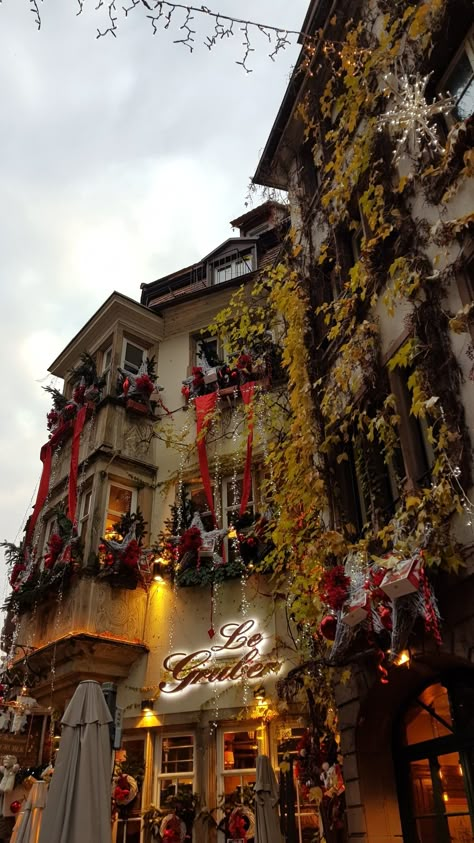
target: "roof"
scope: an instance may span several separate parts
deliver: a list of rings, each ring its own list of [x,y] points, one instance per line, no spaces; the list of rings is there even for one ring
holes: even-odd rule
[[[278,168],[279,155],[282,159],[281,141],[291,125],[292,129],[296,126],[295,111],[301,90],[306,82],[306,74],[302,72],[302,64],[306,56],[305,50],[302,49],[297,60],[286,91],[259,162],[253,179],[253,183],[280,189],[286,190],[288,186],[288,175],[285,168]],[[338,0],[312,0],[303,23],[302,34],[298,39],[303,45],[305,35],[314,35],[338,4]]]
[[[119,319],[125,322],[137,337],[152,338],[157,341],[163,337],[163,326],[161,317],[142,304],[121,293],[114,291],[81,328],[47,369],[54,375],[63,378],[69,369],[76,364],[81,352],[86,349],[93,354],[111,331],[113,324]]]
[[[246,227],[261,217],[263,217],[265,211],[280,210],[287,212],[288,211],[287,207],[283,204],[274,200],[267,200],[267,201],[256,207],[246,212],[239,217],[231,221],[230,224],[233,228],[239,228]]]

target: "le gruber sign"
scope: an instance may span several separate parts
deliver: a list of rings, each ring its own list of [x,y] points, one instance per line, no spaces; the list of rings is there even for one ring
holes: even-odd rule
[[[220,628],[219,634],[223,642],[188,654],[180,652],[170,654],[163,661],[164,668],[171,673],[172,678],[159,683],[160,692],[167,694],[174,694],[196,685],[211,682],[238,681],[245,675],[250,679],[256,679],[271,671],[278,672],[281,665],[278,661],[266,660],[264,655],[260,655],[258,647],[264,639],[262,634],[256,631],[256,621],[249,619],[239,623],[227,623]],[[215,663],[225,659],[225,665]]]

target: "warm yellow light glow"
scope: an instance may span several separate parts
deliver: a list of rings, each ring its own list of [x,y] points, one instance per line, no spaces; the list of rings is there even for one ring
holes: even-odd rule
[[[410,659],[410,654],[408,650],[402,650],[394,660],[394,664],[397,666],[401,666],[405,664],[409,667]]]
[[[229,532],[227,536],[231,539],[236,539],[237,537],[237,532],[235,528],[236,527],[232,527]]]
[[[164,578],[160,575],[162,574],[155,574],[153,578],[153,581],[159,584],[165,583],[164,582]]]
[[[463,769],[461,764],[460,762],[458,766],[459,773],[462,777],[463,775]]]
[[[447,793],[443,793],[443,799],[446,803],[447,802],[449,801],[449,797]]]

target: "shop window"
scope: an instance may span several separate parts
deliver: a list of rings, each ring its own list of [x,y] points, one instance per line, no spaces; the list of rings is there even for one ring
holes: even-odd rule
[[[220,734],[220,744],[219,748],[221,776],[221,787],[219,792],[227,796],[236,791],[243,792],[244,788],[254,786],[256,776],[256,760],[259,749],[256,729],[224,731]]]
[[[181,734],[179,735],[163,735],[158,737],[158,760],[157,791],[157,804],[161,807],[166,807],[167,801],[180,792],[186,792],[193,793],[195,789],[194,783],[195,771],[195,740],[193,734]]]
[[[121,368],[132,374],[137,374],[143,362],[145,355],[145,350],[124,338],[123,342],[121,362]]]
[[[451,63],[439,87],[439,93],[449,93],[455,100],[455,106],[447,118],[449,123],[458,120],[465,120],[473,114],[474,110],[474,29],[471,29],[463,44]]]
[[[416,697],[408,707],[401,721],[401,736],[404,747],[395,752],[399,785],[399,801],[405,840],[420,843],[464,843],[473,839],[474,822],[473,797],[474,726],[472,712],[474,697],[474,681],[471,675],[464,678],[458,676],[451,681],[431,685]]]
[[[125,514],[135,511],[137,503],[137,490],[117,482],[110,482],[109,486],[108,499],[105,523],[105,538],[114,538],[114,527]]]

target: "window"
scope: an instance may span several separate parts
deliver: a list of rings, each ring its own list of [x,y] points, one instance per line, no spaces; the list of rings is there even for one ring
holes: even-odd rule
[[[129,736],[125,736],[123,740],[123,748],[117,752],[116,757],[122,765],[124,771],[129,772],[137,780],[139,787],[137,796],[123,814],[118,816],[117,823],[116,839],[117,843],[140,843],[142,822],[141,814],[142,806],[142,787],[145,768],[145,739]]]
[[[440,92],[449,93],[454,97],[456,103],[451,114],[451,119],[464,120],[471,116],[474,111],[474,29],[471,29],[461,48],[451,63],[439,87]]]
[[[217,337],[203,337],[200,335],[193,337],[194,355],[193,365],[206,368],[206,365],[213,367],[222,363],[220,355],[219,342]]]
[[[144,349],[134,344],[128,340],[124,338],[123,345],[121,363],[121,368],[132,374],[137,374],[143,362],[145,355]]]
[[[399,804],[405,839],[419,843],[462,843],[473,840],[474,820],[474,804],[472,791],[474,752],[474,683],[471,675],[458,675],[445,682],[436,682],[427,688],[410,703],[400,723],[400,732],[394,744],[399,788]]]
[[[84,537],[87,531],[87,527],[90,511],[92,496],[92,489],[87,489],[82,495],[80,505],[80,514],[78,522],[78,534]]]
[[[253,267],[253,257],[251,252],[237,252],[217,260],[213,264],[213,283],[218,284],[240,277],[252,271]]]
[[[223,528],[228,528],[238,520],[243,488],[243,478],[228,477],[223,479],[217,501],[214,486],[212,490],[215,509],[218,520]],[[206,531],[213,530],[215,527],[203,487],[190,485],[189,489],[192,511],[199,512]],[[255,516],[254,491],[254,485],[252,481],[252,487],[246,511]],[[230,540],[224,539],[226,559],[234,559],[234,549]]]
[[[409,386],[410,380],[413,370],[409,368],[396,368],[391,374],[390,378],[393,391],[396,397],[397,409],[401,419],[400,428],[401,443],[404,455],[404,460],[407,470],[407,474],[415,484],[427,485],[431,477],[431,469],[434,463],[434,452],[429,439],[428,426],[426,419],[414,416],[411,412],[412,400],[412,393]]]
[[[256,777],[256,760],[259,749],[256,729],[244,730],[233,731],[224,730],[220,733],[219,748],[219,766],[221,773],[221,780],[218,789],[219,794],[229,795],[238,789],[242,790],[245,786],[254,786]]]
[[[115,482],[111,482],[109,488],[108,500],[105,523],[105,538],[112,538],[114,534],[114,525],[118,523],[123,515],[132,512],[136,509],[137,501],[137,490],[122,484]]]
[[[194,792],[195,748],[195,740],[193,734],[176,734],[158,736],[158,749],[157,804],[161,807],[166,807],[166,800],[181,791]]]
[[[368,523],[382,524],[394,513],[399,499],[399,490],[405,473],[401,451],[396,448],[390,460],[385,460],[381,444],[376,440],[370,442],[362,433],[353,433],[350,440],[343,448],[346,457],[336,467],[337,486],[339,495],[339,506],[341,518],[348,532],[354,534],[360,533]]]
[[[112,354],[113,348],[111,344],[106,350],[101,353],[100,370],[99,374],[104,377],[106,381],[104,391],[108,391],[110,388],[110,374],[112,362]]]

